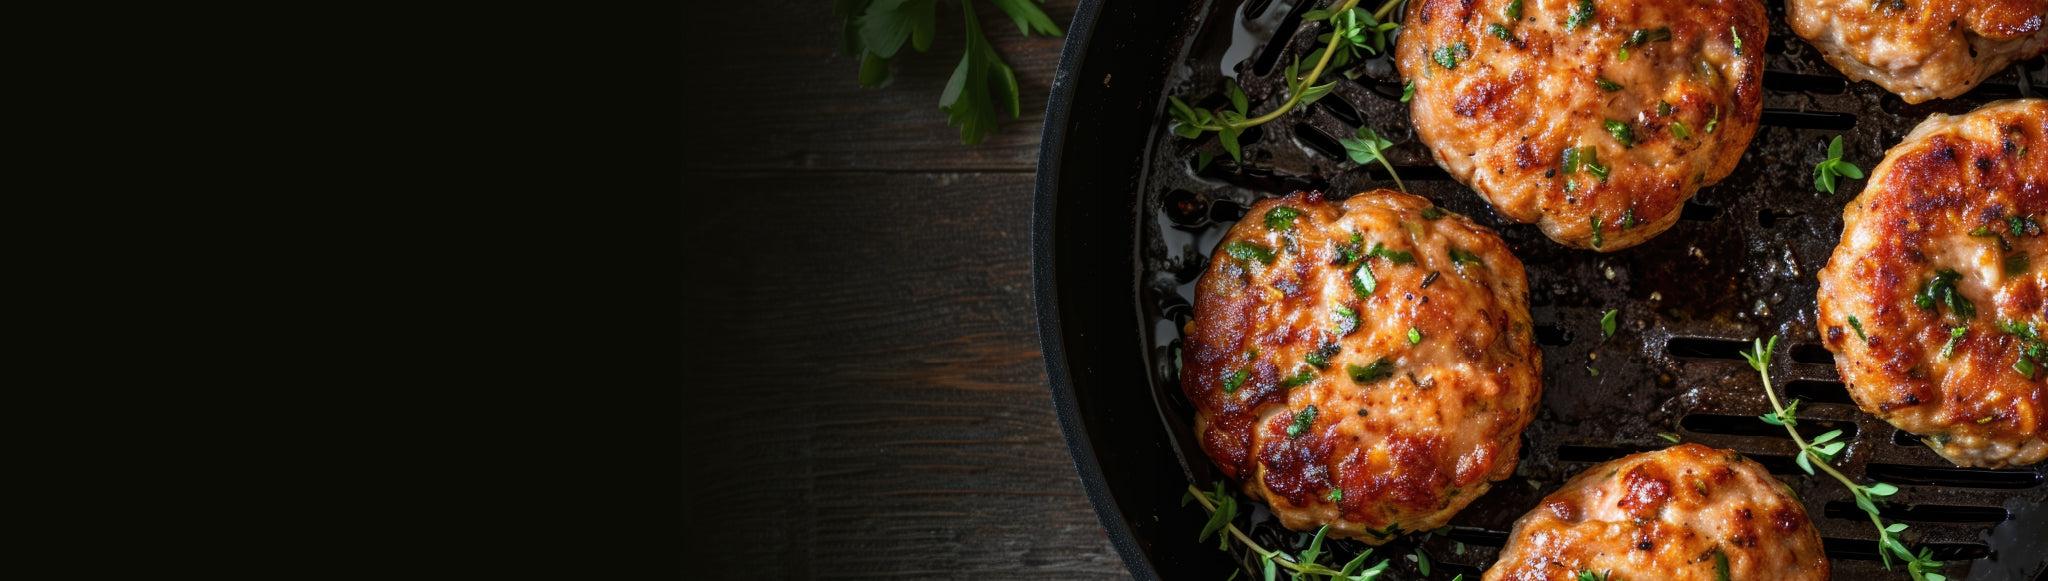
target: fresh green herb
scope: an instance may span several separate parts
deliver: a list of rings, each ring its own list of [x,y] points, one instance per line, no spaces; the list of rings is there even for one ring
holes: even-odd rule
[[[1669,26],[1652,29],[1636,29],[1625,42],[1623,46],[1641,46],[1651,42],[1668,41],[1672,38],[1672,32]]]
[[[1264,114],[1251,116],[1248,100],[1234,82],[1226,82],[1225,89],[1231,107],[1216,111],[1193,108],[1177,97],[1169,97],[1172,117],[1177,122],[1172,131],[1179,137],[1193,139],[1210,132],[1215,132],[1223,148],[1241,163],[1242,153],[1238,137],[1247,129],[1269,122],[1298,107],[1310,104],[1329,94],[1335,88],[1336,82],[1316,84],[1326,72],[1343,68],[1359,58],[1360,51],[1371,54],[1385,51],[1388,33],[1400,25],[1384,21],[1399,1],[1390,1],[1376,12],[1357,7],[1358,0],[1346,0],[1334,10],[1314,10],[1304,15],[1305,22],[1328,21],[1333,31],[1318,38],[1327,45],[1310,54],[1308,60],[1315,63],[1305,77],[1300,72],[1301,61],[1297,59],[1287,67],[1284,74],[1289,96],[1280,106]],[[1023,4],[1027,0],[993,0],[998,2]]]
[[[1725,553],[1717,548],[1714,553],[1715,561],[1716,581],[1731,581],[1728,559]]]
[[[1415,85],[1413,81],[1409,81],[1404,87],[1400,98],[1400,102],[1405,103],[1410,102],[1415,90]]]
[[[1623,90],[1624,86],[1609,80],[1602,78],[1596,78],[1595,81],[1596,86],[1606,92],[1615,92]]]
[[[1366,366],[1346,365],[1346,371],[1355,383],[1366,384],[1383,380],[1393,375],[1394,365],[1392,361],[1383,357]]]
[[[1998,236],[1995,232],[1991,230],[1990,226],[1980,226],[1968,232],[1968,235],[1975,237],[1987,237]]]
[[[1356,294],[1362,299],[1369,299],[1372,293],[1376,290],[1377,280],[1368,264],[1361,262],[1349,278],[1350,285]]]
[[[1588,217],[1593,230],[1593,234],[1591,242],[1594,249],[1600,249],[1603,244],[1603,230],[1600,216],[1596,215]]]
[[[1614,335],[1616,329],[1617,323],[1618,310],[1607,310],[1600,319],[1600,326],[1602,333],[1603,339],[1610,338]]]
[[[1423,338],[1423,334],[1417,329],[1413,327],[1408,329],[1406,336],[1411,345],[1419,344]]]
[[[1938,573],[1944,563],[1932,559],[1932,549],[1924,547],[1915,555],[1899,538],[1898,533],[1908,528],[1903,522],[1885,526],[1879,514],[1878,502],[1898,492],[1898,487],[1884,482],[1862,487],[1829,464],[1833,453],[1840,451],[1844,442],[1824,443],[1839,435],[1839,431],[1824,435],[1810,444],[1794,427],[1792,408],[1782,405],[1773,387],[1768,370],[1777,339],[1774,335],[1767,345],[1761,338],[1754,341],[1752,350],[1742,353],[1750,365],[1762,378],[1765,392],[1775,413],[1764,416],[1767,422],[1784,427],[1801,451],[1797,462],[1810,473],[1815,460],[1822,470],[1849,489],[1858,507],[1867,513],[1880,536],[1879,553],[1888,570],[1893,558],[1902,559],[1914,581],[1946,581],[1946,577]],[[1726,580],[1725,555],[1717,552],[1717,577]]]
[[[1571,174],[1583,169],[1604,181],[1608,176],[1610,171],[1608,167],[1600,165],[1598,161],[1598,150],[1591,146],[1564,149],[1563,155],[1562,174]]]
[[[1317,407],[1314,405],[1309,405],[1294,416],[1293,423],[1286,430],[1287,435],[1291,438],[1299,437],[1303,433],[1310,429],[1312,426],[1317,414]]]
[[[1242,261],[1250,261],[1255,260],[1264,264],[1272,264],[1276,257],[1273,251],[1269,248],[1254,242],[1240,240],[1233,242],[1224,246],[1224,251],[1230,256]]]
[[[1844,177],[1852,179],[1861,179],[1865,176],[1862,171],[1854,165],[1842,160],[1843,151],[1841,137],[1837,135],[1831,142],[1828,148],[1829,158],[1816,166],[1815,171],[1815,185],[1821,192],[1836,193],[1836,181],[1838,177]]]
[[[1598,573],[1585,569],[1581,569],[1577,575],[1575,581],[1610,581],[1608,575],[1611,574],[1611,570],[1607,572]]]
[[[1233,393],[1249,378],[1249,368],[1244,368],[1236,371],[1225,379],[1223,388],[1226,393]]]
[[[1314,369],[1308,368],[1301,368],[1295,375],[1282,379],[1281,387],[1290,389],[1311,383],[1318,377]]]
[[[1672,134],[1680,139],[1689,139],[1693,133],[1682,121],[1674,120],[1669,127]]]
[[[1975,424],[1976,423],[1980,425],[1988,423],[1995,420],[1998,417],[1994,414],[1995,415],[1988,416],[1975,420]]]
[[[1504,16],[1511,21],[1520,19],[1523,14],[1523,9],[1524,5],[1523,0],[1512,0],[1506,7],[1504,11]]]
[[[1301,211],[1285,206],[1278,206],[1265,213],[1264,224],[1270,230],[1291,230],[1294,226],[1294,219],[1302,215]]]
[[[1356,311],[1344,305],[1336,305],[1333,309],[1331,319],[1338,324],[1335,333],[1340,336],[1347,335],[1358,328],[1358,315]]]
[[[1198,173],[1206,170],[1214,158],[1214,153],[1207,151],[1200,151],[1197,155],[1198,160],[1196,169]]]
[[[1356,138],[1349,138],[1340,140],[1351,160],[1362,165],[1377,161],[1388,170],[1389,174],[1403,192],[1407,191],[1398,174],[1384,154],[1393,143],[1380,137],[1370,127],[1362,126],[1356,132]]]
[[[1734,26],[1730,26],[1731,35],[1733,42],[1734,52],[1736,56],[1743,56],[1743,43],[1738,30]]]
[[[1340,568],[1333,568],[1320,562],[1328,526],[1319,529],[1306,548],[1295,554],[1266,549],[1233,524],[1238,512],[1238,502],[1221,480],[1208,492],[1190,484],[1181,504],[1198,501],[1210,514],[1210,518],[1197,540],[1202,543],[1212,534],[1219,534],[1219,549],[1228,551],[1230,539],[1235,538],[1263,563],[1263,578],[1269,580],[1277,580],[1280,568],[1288,570],[1290,579],[1309,581],[1366,581],[1379,578],[1392,563],[1384,559],[1369,568],[1364,565],[1372,551],[1362,552]],[[1334,501],[1342,499],[1342,489],[1334,489],[1326,498]]]
[[[1633,213],[1633,208],[1625,210],[1625,211],[1621,226],[1624,231],[1630,229],[1637,224],[1637,220]]]
[[[1471,264],[1483,264],[1482,259],[1475,254],[1455,247],[1448,247],[1447,252],[1448,256],[1454,265]]]
[[[1590,376],[1597,376],[1601,373],[1596,369],[1588,365],[1586,368]]]
[[[1942,359],[1947,359],[1952,358],[1955,348],[1961,339],[1966,333],[1966,327],[1958,327],[1950,331],[1950,339],[1945,345],[1941,353]]]
[[[1366,252],[1368,256],[1376,256],[1384,258],[1396,264],[1406,265],[1407,264],[1413,264],[1415,260],[1412,253],[1408,252],[1390,250],[1381,244],[1376,242],[1370,251]]]
[[[889,66],[907,41],[919,52],[928,52],[936,35],[936,0],[835,0],[833,12],[842,18],[842,54],[862,56],[858,83],[865,87],[886,87],[894,81]],[[962,142],[975,145],[996,126],[998,111],[1007,111],[1013,119],[1020,115],[1019,91],[1015,74],[986,39],[970,1],[962,1],[966,44],[963,56],[941,94],[939,107],[949,115],[948,125],[960,125]],[[1022,33],[1061,37],[1063,31],[1043,10],[1028,0],[993,0],[998,8],[1013,18]]]
[[[2007,223],[2010,234],[2015,237],[2024,236],[2039,236],[2043,234],[2042,228],[2032,215],[2023,216],[2016,215],[2007,217]]]
[[[1420,548],[1416,548],[1413,553],[1417,560],[1419,572],[1425,576],[1430,575],[1430,561],[1424,552]]]
[[[1432,53],[1433,60],[1443,68],[1449,70],[1455,70],[1461,58],[1469,57],[1469,49],[1465,43],[1460,42],[1451,45],[1440,47]]]
[[[1951,313],[1962,319],[1973,318],[1975,313],[1974,304],[1962,295],[1954,284],[1960,279],[1960,274],[1953,270],[1939,269],[1933,278],[1927,281],[1922,291],[1914,297],[1916,305],[1926,310],[1938,310],[1937,305],[1946,305]]]
[[[1343,265],[1355,262],[1362,257],[1363,245],[1362,234],[1354,232],[1350,234],[1349,244],[1333,243],[1333,251],[1335,255],[1334,264]]]
[[[1432,206],[1421,211],[1419,215],[1426,220],[1435,220],[1447,215],[1447,212],[1437,207]]]
[[[2019,321],[2009,320],[2000,322],[1999,327],[2002,332],[2016,336],[2020,339],[2020,355],[2013,365],[2013,369],[2029,379],[2034,379],[2037,367],[2048,363],[2048,345],[2044,345],[2038,325],[2031,321],[2023,323]]]
[[[1515,39],[1510,30],[1506,27],[1498,23],[1488,24],[1487,32],[1493,36],[1507,42],[1513,42]]]
[[[1705,128],[1705,133],[1713,133],[1718,123],[1718,105],[1714,105],[1712,110],[1713,114]]]
[[[1341,346],[1334,342],[1330,342],[1323,345],[1305,357],[1305,362],[1310,365],[1318,369],[1322,369],[1327,368],[1332,358],[1341,352]]]
[[[1631,126],[1626,122],[1614,120],[1606,120],[1604,125],[1609,134],[1626,148],[1632,147],[1633,143],[1633,132]]]
[[[1675,443],[1679,443],[1680,439],[1678,435],[1671,433],[1658,433],[1657,436],[1670,442]]]
[[[2029,262],[2028,255],[2024,253],[2016,253],[2005,258],[2003,262],[2004,272],[2007,277],[2016,277],[2025,273],[2029,267]]]
[[[1341,488],[1333,488],[1330,492],[1325,495],[1325,499],[1332,502],[1340,501],[1343,497],[1343,492]]]
[[[1869,339],[1862,326],[1859,319],[1853,315],[1849,315],[1846,319],[1861,341],[1868,343]]]
[[[1617,60],[1620,62],[1625,62],[1629,59],[1630,53],[1629,49],[1626,47],[1617,49]]]
[[[1658,116],[1668,116],[1673,112],[1673,107],[1668,102],[1660,100],[1658,104]]]
[[[1610,169],[1606,166],[1600,164],[1598,160],[1598,150],[1589,146],[1580,148],[1582,150],[1580,154],[1580,163],[1587,171],[1603,181],[1607,179],[1610,173]]]
[[[1595,14],[1595,9],[1593,0],[1579,0],[1576,6],[1569,16],[1566,24],[1569,30],[1577,30],[1592,20]]]

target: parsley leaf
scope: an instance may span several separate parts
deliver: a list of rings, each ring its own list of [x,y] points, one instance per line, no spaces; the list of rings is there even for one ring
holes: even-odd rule
[[[1631,126],[1627,122],[1614,120],[1605,120],[1604,125],[1605,129],[1618,141],[1626,148],[1632,148],[1633,142],[1633,131]]]
[[[1571,13],[1566,23],[1568,30],[1577,30],[1592,20],[1595,14],[1595,9],[1593,0],[1579,0],[1577,4]]]
[[[1277,206],[1266,212],[1263,221],[1266,228],[1278,231],[1292,230],[1294,226],[1294,218],[1301,216],[1302,212],[1291,207],[1285,206]]]
[[[1366,366],[1346,365],[1346,373],[1357,383],[1371,383],[1382,380],[1392,376],[1394,365],[1392,361],[1383,357]]]
[[[1299,413],[1295,414],[1293,424],[1288,427],[1286,431],[1287,435],[1291,438],[1298,437],[1311,428],[1317,415],[1317,407],[1314,405],[1309,405]]]
[[[1608,310],[1603,315],[1600,322],[1603,338],[1611,338],[1614,334],[1616,329],[1618,310]]]
[[[1257,243],[1243,240],[1224,245],[1223,249],[1228,255],[1239,260],[1248,261],[1255,260],[1264,264],[1272,264],[1276,256],[1271,249]]]
[[[978,144],[986,134],[995,128],[997,105],[1005,106],[1013,119],[1020,115],[1017,81],[1013,70],[1001,60],[982,32],[971,2],[962,2],[962,9],[966,23],[966,51],[941,94],[940,108],[949,114],[949,125],[960,125],[962,141],[968,145]]]
[[[1844,177],[1852,179],[1861,179],[1865,176],[1862,171],[1854,165],[1842,160],[1842,144],[1840,136],[1836,136],[1831,142],[1828,148],[1829,158],[1816,166],[1815,171],[1815,185],[1818,190],[1829,193],[1836,193],[1836,182],[1838,177]]]
[[[863,57],[858,80],[864,87],[886,87],[894,81],[889,67],[906,42],[919,52],[928,52],[936,35],[936,0],[834,0],[834,12],[843,19],[841,52]],[[942,92],[939,107],[948,114],[948,126],[960,125],[962,143],[976,145],[996,126],[998,112],[1007,111],[1012,119],[1021,115],[1019,93],[1014,71],[1004,62],[984,35],[970,2],[962,2],[966,42],[963,57]],[[1063,33],[1058,25],[1031,0],[988,0],[1014,19],[1023,33],[1060,37]]]
[[[1460,59],[1469,57],[1469,49],[1465,43],[1461,42],[1437,48],[1432,54],[1432,59],[1439,65],[1448,70],[1455,70],[1459,63]]]
[[[1394,144],[1380,137],[1370,127],[1362,126],[1356,131],[1356,138],[1349,138],[1340,140],[1351,160],[1360,164],[1366,164],[1377,161],[1385,168],[1401,190],[1407,192],[1404,184],[1385,155],[1385,150]]]

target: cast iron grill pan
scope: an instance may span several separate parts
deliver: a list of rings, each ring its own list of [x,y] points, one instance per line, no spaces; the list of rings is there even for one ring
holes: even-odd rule
[[[1497,230],[1527,266],[1532,311],[1545,361],[1545,393],[1540,412],[1525,433],[1519,471],[1455,517],[1447,534],[1413,535],[1374,552],[1397,561],[1392,578],[1422,579],[1412,552],[1426,551],[1436,580],[1462,573],[1471,580],[1493,562],[1514,521],[1569,478],[1596,463],[1671,445],[1657,434],[1742,452],[1788,482],[1807,505],[1839,580],[1908,579],[1880,564],[1873,526],[1833,479],[1805,475],[1792,462],[1797,449],[1781,429],[1755,419],[1769,410],[1760,381],[1738,354],[1753,337],[1782,336],[1771,376],[1801,406],[1801,430],[1809,436],[1840,428],[1850,443],[1837,464],[1857,481],[1889,482],[1902,488],[1882,514],[1911,525],[1905,540],[1932,548],[1953,579],[2040,580],[2048,566],[2048,518],[2043,509],[2048,467],[1991,470],[1954,467],[1913,437],[1855,408],[1815,330],[1816,275],[1840,238],[1842,209],[1864,185],[1852,179],[1834,195],[1816,192],[1810,175],[1831,136],[1843,135],[1848,159],[1867,170],[1929,113],[1961,114],[1993,100],[2047,94],[2048,68],[2040,57],[2011,67],[1961,98],[1910,105],[1870,83],[1850,83],[1784,24],[1782,1],[1770,0],[1763,124],[1733,175],[1699,193],[1684,209],[1677,225],[1648,243],[1609,255],[1568,249],[1546,239],[1536,227],[1503,220],[1480,197],[1435,166],[1413,132],[1395,66],[1384,54],[1352,67],[1356,78],[1325,74],[1339,83],[1331,96],[1243,134],[1244,164],[1233,162],[1211,135],[1195,141],[1174,137],[1158,109],[1138,186],[1143,203],[1138,228],[1139,305],[1154,401],[1192,483],[1219,480],[1192,433],[1192,410],[1176,381],[1175,359],[1199,274],[1220,237],[1256,199],[1317,189],[1336,199],[1392,184],[1382,167],[1350,163],[1337,141],[1365,124],[1397,144],[1390,156],[1410,191]],[[1326,24],[1301,25],[1301,14],[1325,2],[1213,2],[1186,23],[1165,91],[1204,108],[1221,106],[1224,72],[1231,72],[1261,113],[1284,101],[1283,63],[1315,49]],[[1239,520],[1267,547],[1298,548],[1306,536],[1284,529],[1260,506]],[[1603,340],[1597,321],[1608,308],[1620,310],[1617,334]],[[1366,547],[1346,540],[1337,544],[1344,558]],[[1189,537],[1190,550],[1217,551]]]

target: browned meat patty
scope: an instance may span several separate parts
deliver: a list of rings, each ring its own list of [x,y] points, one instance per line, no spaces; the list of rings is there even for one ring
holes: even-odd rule
[[[1872,171],[1865,190],[1845,209],[1843,237],[1820,275],[1818,326],[1854,399],[1865,410],[1906,431],[1926,436],[1935,450],[1958,465],[1995,468],[2036,463],[2048,456],[2043,413],[2048,370],[2039,336],[2048,333],[2048,239],[2041,230],[2048,222],[2048,100],[2002,100],[1961,116],[1933,115],[1917,127]]]
[[[1484,573],[1483,581],[1569,581],[1586,570],[1611,580],[1711,581],[1729,580],[1826,581],[1831,570],[1818,533],[1792,492],[1762,467],[1736,453],[1695,444],[1684,444],[1663,450],[1640,453],[1593,467],[1576,477],[1517,522],[1496,564]],[[1717,574],[1723,561],[1728,575]]]
[[[1767,21],[1759,0],[1418,0],[1410,4],[1396,54],[1401,74],[1415,85],[1411,108],[1417,133],[1442,166],[1512,220],[1537,223],[1548,237],[1569,246],[1610,252],[1642,243],[1674,224],[1687,198],[1730,174],[1758,127]]]
[[[1265,500],[1286,527],[1305,531],[1327,524],[1331,535],[1379,544],[1404,531],[1435,529],[1514,470],[1522,431],[1538,409],[1541,364],[1527,307],[1527,283],[1522,264],[1492,231],[1411,195],[1380,189],[1334,204],[1311,192],[1260,201],[1226,234],[1198,285],[1194,317],[1187,327],[1182,386],[1197,410],[1196,428],[1207,455],[1252,498]]]
[[[1824,57],[1851,79],[1872,81],[1911,103],[1961,95],[2014,62],[2048,51],[2048,0],[1786,0],[1787,20],[1794,32],[1821,50]]]

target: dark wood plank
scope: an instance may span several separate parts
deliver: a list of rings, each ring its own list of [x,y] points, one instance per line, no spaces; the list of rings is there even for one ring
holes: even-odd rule
[[[712,56],[691,58],[685,81],[692,95],[687,117],[685,168],[704,170],[860,169],[906,171],[1034,171],[1046,100],[1063,39],[1021,35],[1012,21],[986,2],[976,3],[983,30],[1018,76],[1022,96],[1020,119],[1003,119],[998,130],[975,147],[961,145],[958,130],[937,107],[940,92],[959,61],[963,44],[961,13],[954,2],[940,2],[937,37],[929,53],[915,53],[908,45],[895,61],[895,84],[881,89],[858,88],[859,59],[838,54],[840,24],[827,2],[784,0],[719,3],[703,21],[718,24],[688,27],[695,43],[718,49]],[[1043,7],[1062,26],[1071,20],[1077,0],[1053,0]]]
[[[691,398],[685,437],[690,571],[710,569],[711,578],[868,578],[1115,579],[1126,575],[1080,488],[1051,406],[1030,303],[1030,173],[707,172],[691,177],[699,201],[685,216],[685,333],[694,339],[685,360]]]

